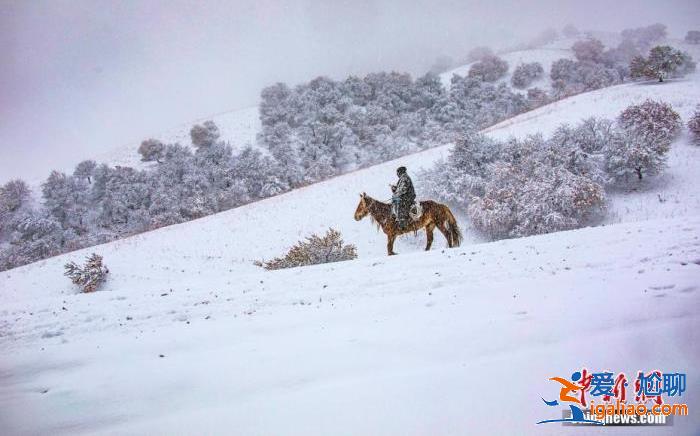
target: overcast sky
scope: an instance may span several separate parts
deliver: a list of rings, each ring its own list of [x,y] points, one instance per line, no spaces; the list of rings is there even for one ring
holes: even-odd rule
[[[394,0],[390,1],[285,1],[269,0],[239,1],[64,1],[0,0],[0,183],[12,177],[44,178],[51,168],[62,168],[110,148],[133,142],[191,120],[233,109],[255,105],[261,88],[276,81],[296,83],[322,74],[337,78],[350,74],[392,69],[423,73],[440,53],[461,57],[472,46],[487,44],[502,46],[527,38],[547,27],[559,28],[570,22],[583,29],[612,30],[663,21],[677,37],[700,24],[700,1],[587,0],[583,1],[550,0],[537,2],[505,1]]]

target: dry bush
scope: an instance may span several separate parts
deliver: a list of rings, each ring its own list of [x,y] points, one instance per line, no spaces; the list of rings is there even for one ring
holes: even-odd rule
[[[72,282],[80,287],[85,293],[93,292],[106,280],[106,276],[109,272],[108,268],[103,265],[103,257],[94,253],[87,258],[85,265],[81,267],[74,262],[65,263],[65,276],[69,277]]]
[[[255,264],[269,270],[273,270],[318,264],[350,260],[357,258],[356,246],[344,243],[339,232],[331,227],[323,237],[314,234],[306,238],[306,241],[300,241],[289,250],[286,255],[267,261],[255,262]]]

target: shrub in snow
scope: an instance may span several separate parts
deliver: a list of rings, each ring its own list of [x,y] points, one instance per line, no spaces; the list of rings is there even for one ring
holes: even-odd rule
[[[476,228],[493,238],[516,237],[579,228],[604,207],[605,196],[602,186],[584,177],[576,176],[560,167],[549,167],[543,166],[534,174],[523,173],[523,167],[503,162],[499,162],[491,167],[484,195],[474,199],[468,208],[469,217]]]
[[[550,76],[554,93],[557,98],[561,98],[579,93],[613,85],[621,81],[620,73],[616,69],[606,67],[604,64],[587,61],[575,61],[568,59],[559,59],[552,64],[550,72]]]
[[[433,196],[450,203],[463,205],[473,196],[482,194],[488,165],[494,162],[499,158],[501,145],[487,136],[472,131],[464,134],[456,142],[445,161],[437,162],[432,169],[421,172],[418,176],[420,191],[428,196]]]
[[[356,246],[349,244],[345,244],[338,231],[330,228],[323,237],[314,234],[299,242],[295,245],[282,257],[273,259],[268,261],[256,262],[256,265],[261,266],[268,270],[273,270],[303,266],[326,263],[338,262],[357,258]]]
[[[700,145],[700,105],[698,105],[695,110],[694,114],[691,117],[688,122],[688,128],[693,142]]]
[[[681,77],[694,71],[696,67],[695,63],[689,54],[669,46],[656,46],[650,50],[649,54],[646,58],[642,56],[636,56],[630,63],[630,74],[632,78],[637,78],[658,79],[659,82],[663,82],[666,77]]]
[[[459,126],[468,126],[467,129],[474,128],[481,128],[492,125],[515,114],[523,112],[528,108],[526,99],[522,94],[515,92],[504,83],[494,84],[470,77],[460,77],[456,75],[452,78],[448,104],[444,109],[444,117],[448,127],[462,133],[464,129],[459,129]]]
[[[637,134],[644,138],[648,138],[653,142],[659,142],[668,145],[674,140],[679,133],[682,125],[680,116],[669,104],[648,99],[641,104],[629,106],[620,113],[617,120],[619,125],[628,132]]]
[[[420,182],[429,193],[443,200],[465,208],[474,226],[491,237],[498,238],[530,235],[580,227],[591,221],[604,207],[605,198],[601,180],[599,159],[592,153],[585,153],[578,144],[585,141],[584,127],[569,128],[566,137],[561,133],[563,126],[558,135],[546,141],[540,136],[531,136],[522,141],[513,139],[506,142],[497,142],[480,134],[474,134],[463,137],[455,146],[446,161],[437,163],[434,169],[419,174]]]
[[[659,141],[654,141],[633,132],[625,132],[625,134],[617,135],[605,148],[606,170],[613,180],[621,183],[628,182],[632,179],[642,180],[643,176],[649,176],[659,174],[665,166],[670,144]]]
[[[514,87],[522,89],[527,87],[534,81],[540,78],[545,74],[542,65],[538,62],[533,62],[531,63],[525,63],[518,65],[515,69],[511,78],[511,82]]]
[[[544,140],[538,135],[521,141],[512,140],[506,145],[501,159],[488,167],[484,185],[483,194],[472,199],[467,209],[468,215],[476,228],[494,238],[525,236],[577,228],[585,224],[604,208],[605,196],[603,187],[584,175],[575,174],[567,165],[566,158],[562,159],[558,145]]]
[[[530,109],[533,109],[550,103],[551,100],[547,92],[538,87],[534,87],[527,90],[527,104]]]
[[[211,121],[206,121],[200,125],[198,124],[192,127],[190,131],[190,135],[192,143],[197,149],[205,148],[210,146],[217,142],[220,136],[219,130],[215,123]]]
[[[571,48],[576,59],[582,62],[587,61],[596,63],[601,62],[604,50],[604,46],[601,41],[594,38],[591,38],[575,42]]]
[[[149,162],[153,161],[160,162],[163,156],[165,149],[165,145],[160,141],[156,139],[145,139],[140,145],[138,149],[138,153],[142,156],[141,160],[145,162]]]
[[[508,63],[504,60],[496,56],[484,56],[482,59],[472,65],[468,73],[468,77],[482,80],[488,82],[494,82],[504,76],[508,70]]]
[[[103,264],[103,257],[94,253],[87,258],[84,266],[80,266],[73,262],[70,262],[64,265],[65,270],[64,275],[68,277],[73,283],[81,288],[83,292],[94,292],[106,279],[106,275],[110,272]]]
[[[592,154],[600,153],[615,131],[615,123],[611,120],[600,118],[591,117],[584,120],[576,126],[572,127],[566,124],[560,125],[553,134],[551,140],[564,145],[572,145],[587,153]]]

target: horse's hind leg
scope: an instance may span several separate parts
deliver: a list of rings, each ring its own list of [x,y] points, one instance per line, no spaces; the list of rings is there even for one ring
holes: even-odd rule
[[[444,224],[445,223],[438,223],[437,226],[441,233],[443,234],[447,241],[449,249],[450,248],[452,248],[453,244],[450,234],[447,230]]]
[[[431,223],[426,226],[425,231],[426,229],[426,233],[427,241],[425,251],[429,251],[432,245],[433,239],[433,232],[435,225]]]
[[[387,235],[388,239],[387,246],[387,251],[389,256],[397,254],[393,251],[393,246],[396,236],[392,234],[393,235]]]

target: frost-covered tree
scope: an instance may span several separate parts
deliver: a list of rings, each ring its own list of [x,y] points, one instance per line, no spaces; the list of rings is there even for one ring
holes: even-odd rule
[[[525,97],[519,93],[515,93],[504,83],[496,85],[475,78],[455,76],[452,79],[449,97],[451,104],[450,111],[453,118],[447,122],[455,130],[464,131],[457,126],[469,126],[466,128],[482,128],[496,123],[508,117],[521,112],[527,109],[527,103]],[[446,113],[443,118],[448,118]]]
[[[688,121],[688,127],[692,141],[696,144],[700,145],[700,105],[698,105],[695,110],[693,114]]]
[[[11,230],[15,217],[23,211],[27,209],[31,200],[31,192],[29,187],[23,180],[15,179],[6,183],[0,187],[0,242],[3,240],[5,235]]]
[[[74,171],[73,176],[75,178],[85,180],[88,184],[92,183],[92,178],[97,167],[96,161],[92,160],[84,160],[77,165]]]
[[[659,82],[663,82],[666,77],[681,77],[695,70],[695,64],[690,55],[686,53],[669,46],[656,46],[650,50],[648,57],[645,58],[640,56],[633,58],[630,64],[630,73],[632,78],[641,78],[658,79]]]
[[[59,254],[62,250],[66,235],[60,224],[43,210],[36,211],[32,210],[25,210],[13,219],[9,246],[0,252],[0,270],[12,268]]]
[[[668,104],[664,102],[659,102],[648,99],[640,104],[629,106],[620,113],[617,120],[619,125],[628,132],[633,132],[651,140],[651,141],[669,144],[678,136],[682,125],[680,115]]]
[[[579,93],[613,85],[621,81],[620,74],[616,70],[599,63],[575,61],[568,59],[559,59],[553,63],[551,67],[550,76],[555,97],[561,98]]]
[[[161,141],[152,138],[142,141],[138,149],[138,153],[142,156],[141,160],[145,162],[151,162],[153,161],[160,162],[163,156],[165,150],[165,146]],[[199,132],[196,133],[199,135]]]
[[[542,65],[538,62],[533,62],[531,63],[523,63],[518,65],[514,70],[511,79],[511,84],[515,87],[521,89],[527,88],[529,86],[536,80],[540,78],[545,74]]]
[[[435,164],[432,169],[419,174],[419,185],[425,195],[433,196],[451,203],[466,206],[472,197],[483,193],[483,187],[488,166],[500,158],[501,144],[482,134],[470,131],[460,136],[446,160]]]
[[[50,214],[61,224],[64,229],[70,229],[79,234],[83,234],[88,231],[88,214],[90,207],[89,203],[90,197],[89,186],[87,180],[77,178],[58,171],[53,171],[41,187],[43,204]]]
[[[527,104],[528,108],[533,109],[547,104],[551,102],[551,100],[547,92],[538,87],[534,87],[527,90]]]
[[[581,128],[567,128],[566,136],[562,136],[563,126],[551,140],[545,140],[540,136],[534,136],[521,140],[512,139],[506,142],[497,142],[479,134],[466,135],[458,141],[446,160],[438,163],[433,169],[419,175],[420,183],[426,193],[466,209],[475,227],[494,238],[521,236],[579,227],[593,219],[604,206],[604,191],[600,182],[603,178],[600,174],[600,161],[594,153],[585,153],[577,141],[584,136]]]
[[[508,63],[497,56],[485,56],[471,66],[468,75],[470,78],[474,78],[489,82],[494,82],[504,76],[508,70]]]
[[[597,214],[604,206],[605,197],[603,188],[586,177],[576,176],[562,167],[542,165],[528,157],[523,162],[516,164],[505,161],[500,161],[490,166],[483,196],[474,198],[468,208],[469,217],[476,228],[493,238],[515,237],[546,233],[577,228],[582,226]]]
[[[658,174],[664,169],[671,143],[678,134],[681,127],[680,117],[668,104],[647,100],[641,104],[628,107],[619,116],[617,121],[622,131],[618,134],[613,136],[604,149],[606,170],[613,180],[620,182],[626,182],[634,178],[642,180],[644,176],[652,176]]]
[[[652,140],[632,131],[627,131],[622,134],[615,136],[613,140],[608,143],[604,149],[606,161],[606,171],[615,182],[624,183],[628,182],[632,179],[642,180],[644,176],[652,176],[660,173],[666,165],[667,156],[670,146],[666,143]]]
[[[414,80],[407,74],[395,73],[372,73],[362,78],[351,76],[341,82],[321,77],[291,89],[282,84],[265,89],[262,94],[261,113],[262,128],[258,140],[283,167],[279,177],[290,186],[297,186],[321,180],[344,171],[386,160],[430,146],[449,139],[452,132],[467,112],[455,111],[445,106],[457,105],[448,94],[437,75],[429,73]],[[477,115],[483,117],[490,107],[485,107]]]
[[[589,62],[598,63],[602,61],[603,53],[605,48],[600,40],[593,38],[588,39],[575,42],[571,48],[576,59],[581,62]]]
[[[286,84],[279,82],[263,89],[261,93],[261,100],[259,108],[261,122],[264,126],[273,125],[279,122],[288,121],[290,117],[290,99],[293,93]]]
[[[0,214],[15,212],[27,204],[30,199],[31,191],[27,183],[20,179],[14,179],[0,186]]]
[[[214,144],[219,140],[220,134],[219,130],[215,123],[211,120],[203,122],[205,123],[194,125],[190,131],[190,135],[192,143],[197,149],[200,149],[208,147]]]
[[[279,194],[289,189],[289,185],[285,182],[281,165],[275,160],[250,147],[246,147],[239,153],[234,156],[233,160],[232,171],[236,180],[241,182],[246,190],[246,196],[251,200],[256,200],[265,198]]]
[[[147,171],[138,171],[128,167],[116,167],[107,174],[105,185],[105,194],[98,205],[98,218],[100,225],[113,229],[119,233],[126,234],[133,234],[147,229],[149,220],[147,211],[150,205],[152,188]]]
[[[540,136],[531,136],[521,141],[511,140],[502,145],[499,160],[488,166],[482,195],[474,197],[468,206],[468,213],[475,227],[495,238],[521,236],[543,233],[580,227],[600,211],[604,203],[604,191],[601,185],[592,180],[585,174],[577,174],[570,165],[571,159],[568,152],[564,154],[559,144],[545,140]]]

